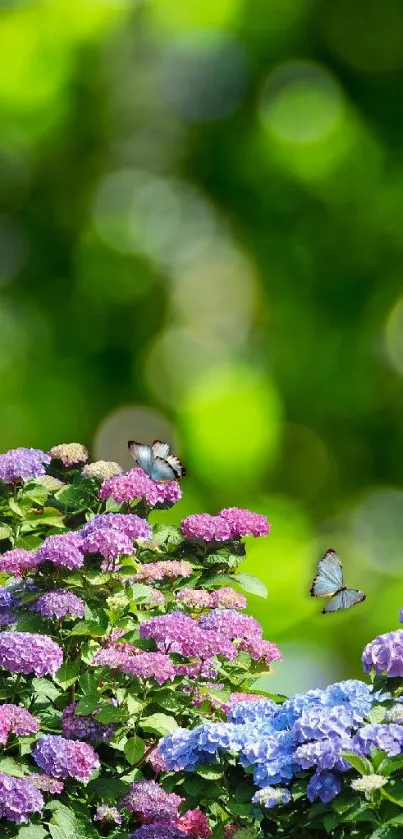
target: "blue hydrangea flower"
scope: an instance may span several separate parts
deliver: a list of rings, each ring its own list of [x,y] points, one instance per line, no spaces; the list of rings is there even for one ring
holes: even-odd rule
[[[230,709],[227,715],[228,722],[237,724],[259,722],[262,718],[269,719],[275,718],[281,706],[269,699],[254,702],[248,701],[239,702]]]
[[[323,772],[316,772],[311,778],[308,784],[307,791],[307,797],[310,802],[314,802],[317,798],[323,803],[328,803],[340,793],[342,786],[341,780],[338,776],[331,772],[321,773]]]
[[[362,755],[368,755],[370,752],[370,747],[374,746],[381,751],[386,752],[390,757],[399,754],[403,751],[403,726],[393,724],[368,724],[359,729],[352,739],[353,750]]]
[[[321,770],[327,770],[336,769],[340,771],[345,771],[352,767],[340,756],[342,752],[353,751],[352,739],[345,737],[335,737],[305,743],[297,748],[294,755],[295,761],[299,764],[300,768],[305,769],[316,767]]]
[[[336,705],[330,708],[317,706],[303,710],[300,719],[294,724],[294,731],[299,741],[302,742],[309,740],[318,740],[327,738],[333,735],[343,736],[345,733],[350,731],[353,726],[354,720],[354,713],[345,705]]]

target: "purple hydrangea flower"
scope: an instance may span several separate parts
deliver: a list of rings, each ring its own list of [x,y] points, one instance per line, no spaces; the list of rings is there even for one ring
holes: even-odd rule
[[[326,739],[333,735],[337,735],[341,737],[350,732],[354,724],[354,717],[351,711],[345,706],[336,706],[330,708],[318,706],[305,709],[302,713],[300,719],[295,723],[294,730],[299,741],[315,740]]]
[[[81,598],[66,590],[59,589],[52,591],[46,592],[37,599],[31,609],[45,617],[61,619],[65,617],[72,617],[83,618],[85,613],[85,603]]]
[[[0,571],[5,572],[17,577],[22,577],[26,572],[34,569],[38,565],[40,561],[35,551],[29,551],[21,548],[17,548],[6,552],[0,556]]]
[[[340,778],[332,772],[316,772],[311,778],[308,784],[307,791],[307,797],[310,802],[313,802],[318,799],[323,803],[328,803],[336,797],[341,792],[342,786]]]
[[[98,821],[106,823],[113,823],[117,825],[122,825],[122,817],[118,812],[117,808],[104,804],[97,806],[96,812],[94,816],[94,821]]]
[[[42,791],[49,792],[53,794],[59,794],[63,791],[64,787],[64,783],[61,781],[42,773],[34,773],[29,776],[29,781],[38,789]]]
[[[15,778],[0,772],[0,817],[10,821],[19,823],[24,822],[28,822],[28,816],[33,813],[40,812],[44,805],[44,800],[39,790],[28,780],[24,778]]]
[[[77,443],[62,443],[51,448],[49,452],[50,458],[61,460],[64,466],[68,468],[74,465],[85,463],[88,458],[88,451],[84,445]]]
[[[260,661],[269,666],[273,661],[282,660],[282,654],[278,647],[275,643],[259,638],[244,640],[239,644],[239,649],[248,653],[254,661]]]
[[[252,512],[247,509],[241,509],[233,507],[224,509],[218,514],[229,523],[233,534],[233,538],[237,538],[245,536],[252,535],[256,537],[268,535],[271,526],[266,517]]]
[[[45,474],[45,465],[49,464],[51,460],[50,456],[39,449],[31,448],[17,448],[0,455],[0,480],[10,483],[18,479],[26,480],[30,478],[37,477]]]
[[[121,664],[120,668],[123,673],[145,679],[154,678],[160,686],[166,681],[175,679],[176,674],[176,670],[169,657],[163,653],[153,652],[139,652],[138,654],[127,657],[125,661]]]
[[[401,754],[403,750],[403,729],[401,725],[390,723],[392,724],[368,724],[359,729],[352,739],[353,750],[362,755],[368,755],[370,752],[370,747],[374,746],[381,751],[385,752],[390,756]]]
[[[133,514],[106,513],[96,515],[91,519],[87,523],[80,532],[84,537],[96,530],[113,528],[117,529],[133,540],[147,540],[151,538],[152,533],[151,528],[146,520],[137,515]]]
[[[113,670],[117,670],[127,663],[130,656],[126,651],[110,646],[103,649],[98,650],[93,659],[93,665],[107,667]]]
[[[100,762],[97,754],[90,744],[81,741],[66,739],[58,735],[45,735],[38,740],[32,753],[36,763],[45,773],[57,778],[72,777],[82,781],[88,781],[95,769],[99,768]]]
[[[385,674],[390,677],[399,677],[403,676],[403,630],[399,629],[388,633],[383,634],[377,637],[364,648],[362,659],[364,671],[368,674],[372,669],[379,675]]]
[[[49,637],[45,635],[22,632],[5,631],[0,634],[0,667],[15,673],[22,673],[26,675],[34,674],[40,677],[50,674],[53,678],[63,662],[63,653],[59,645]]]
[[[182,612],[173,612],[166,615],[162,615],[143,622],[140,628],[140,637],[155,640],[159,649],[164,652],[174,652],[187,657],[205,659],[217,655],[233,660],[237,656],[237,651],[226,637],[218,632],[203,627],[190,617]]]
[[[202,616],[199,621],[199,625],[202,629],[215,630],[219,631],[223,636],[232,640],[243,639],[252,641],[262,637],[262,629],[259,623],[251,616],[239,614],[236,610],[226,609],[216,609],[207,614]]]
[[[10,586],[0,587],[0,609],[11,609],[17,607],[19,602],[18,597],[15,596],[15,590],[14,586],[8,585]]]
[[[291,800],[291,794],[289,790],[284,787],[278,787],[266,786],[256,792],[252,799],[253,803],[257,804],[266,809],[270,809],[282,804],[288,804]]]
[[[180,577],[187,577],[191,576],[193,569],[191,564],[185,560],[181,561],[175,560],[167,560],[147,564],[140,566],[131,581],[136,582],[146,581],[151,582],[159,581],[165,579],[174,579]]]
[[[84,716],[75,714],[76,704],[70,704],[64,708],[62,715],[62,732],[64,737],[68,739],[79,740],[88,740],[92,742],[102,741],[107,742],[113,737],[116,727],[112,724],[103,724],[97,721],[93,714]]]
[[[298,747],[295,751],[295,759],[302,769],[306,769],[316,767],[321,770],[332,770],[345,771],[351,768],[347,761],[340,756],[344,752],[358,751],[353,746],[352,740],[347,736],[342,737],[336,736],[306,743]]]
[[[116,559],[120,554],[129,555],[133,553],[133,540],[123,532],[116,528],[105,528],[94,529],[83,538],[81,544],[81,550],[85,553],[101,554],[105,559],[110,560]]]
[[[182,799],[174,793],[167,793],[154,781],[148,781],[146,780],[133,783],[128,794],[122,802],[127,809],[134,813],[141,822],[145,824],[155,822],[156,818],[160,823],[168,823],[174,821],[178,814],[178,809]]]
[[[129,835],[129,839],[188,839],[188,835],[178,828],[162,822],[156,822],[149,825],[143,825],[139,828]]]
[[[14,733],[22,736],[37,733],[39,729],[39,720],[30,713],[24,708],[11,704],[0,705],[0,743],[5,746],[10,733]]]
[[[70,570],[74,570],[82,567],[84,562],[84,557],[82,551],[80,550],[81,538],[78,533],[68,533],[51,535],[45,539],[37,553],[38,561],[42,563],[48,561],[52,562],[56,566],[60,566],[68,568]]]
[[[117,503],[129,503],[137,499],[143,498],[147,503],[149,507],[157,507],[161,506],[172,505],[180,499],[182,494],[179,485],[176,481],[172,481],[165,483],[153,481],[141,468],[136,468],[126,473],[110,478],[102,485],[99,493],[99,497],[104,500],[112,497]]]
[[[181,524],[182,531],[188,539],[201,539],[207,542],[219,542],[232,540],[232,531],[231,524],[219,516],[214,516],[207,514],[194,514],[184,519]]]

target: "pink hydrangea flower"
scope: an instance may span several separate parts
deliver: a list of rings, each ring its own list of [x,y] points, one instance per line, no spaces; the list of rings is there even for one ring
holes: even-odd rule
[[[210,597],[210,606],[213,608],[235,609],[242,610],[247,607],[247,602],[245,597],[241,594],[237,592],[231,587],[224,587],[211,592]]]
[[[97,754],[90,744],[76,740],[66,739],[58,735],[45,735],[37,741],[32,753],[34,759],[38,766],[47,774],[57,778],[63,778],[72,777],[82,781],[88,781],[95,769],[99,768],[100,762]]]
[[[24,736],[37,733],[39,729],[39,720],[24,708],[11,704],[4,704],[0,706],[0,744],[5,745],[10,734],[13,733]]]
[[[36,773],[29,775],[29,782],[38,789],[42,791],[49,792],[53,794],[59,794],[63,791],[64,787],[64,783],[61,781],[42,773]]]
[[[208,608],[211,604],[211,596],[209,592],[203,589],[182,588],[176,595],[177,601],[184,603],[185,606],[192,609],[197,609]]]
[[[230,523],[218,516],[214,516],[207,514],[194,514],[183,520],[181,524],[182,530],[185,536],[190,539],[202,539],[207,542],[217,541],[215,542],[227,541],[232,538],[232,529]]]
[[[176,481],[172,481],[165,483],[153,481],[141,468],[136,468],[126,473],[109,478],[101,487],[99,497],[104,500],[112,497],[118,503],[128,503],[143,498],[150,507],[154,507],[172,505],[180,499],[182,494],[179,485]]]
[[[223,509],[218,515],[225,519],[229,524],[233,533],[236,538],[252,535],[256,537],[268,535],[271,526],[266,517],[252,512],[247,509],[241,509],[233,507]]]
[[[163,580],[164,578],[173,579],[180,577],[187,577],[191,576],[193,569],[191,564],[185,560],[181,561],[175,560],[165,560],[146,564],[139,567],[135,575],[131,580],[134,582],[140,582],[144,581],[153,582]]]
[[[73,570],[81,568],[84,562],[84,557],[80,548],[81,542],[81,536],[77,533],[70,532],[66,533],[52,535],[46,538],[37,552],[38,561],[42,563],[48,561],[52,562],[56,566],[61,566]]]
[[[282,659],[282,655],[276,644],[259,638],[251,639],[242,641],[239,646],[239,649],[248,652],[252,659],[269,665],[274,661]]]
[[[189,810],[183,815],[176,819],[176,824],[187,836],[194,837],[194,839],[208,839],[213,835],[206,815],[198,808],[193,810]]]
[[[17,577],[22,577],[26,572],[35,569],[40,561],[36,551],[29,551],[21,548],[17,548],[6,552],[0,556],[0,571],[10,574]]]
[[[134,656],[129,657],[121,664],[120,668],[123,673],[145,679],[153,678],[160,685],[166,681],[175,679],[176,674],[175,668],[168,656],[162,653],[154,652],[144,652],[140,651]]]
[[[105,559],[110,560],[116,559],[120,555],[129,555],[133,553],[133,540],[123,532],[116,528],[111,527],[106,529],[106,528],[94,529],[83,537],[81,544],[81,550],[85,553],[101,554]]]

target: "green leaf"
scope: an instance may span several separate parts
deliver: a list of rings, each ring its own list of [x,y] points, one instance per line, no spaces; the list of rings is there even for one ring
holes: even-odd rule
[[[370,774],[373,772],[373,768],[371,762],[367,759],[359,756],[353,753],[347,753],[342,752],[342,757],[346,760],[362,775]]]
[[[375,704],[371,709],[367,716],[368,720],[372,723],[382,723],[385,717],[386,713],[386,708],[379,704]]]
[[[78,481],[64,487],[56,492],[54,497],[62,506],[70,510],[77,512],[87,509],[90,506],[94,499],[94,494],[89,483],[84,480],[80,482]]]
[[[26,614],[21,614],[16,625],[17,630],[20,631],[43,634],[47,634],[48,630],[48,625],[38,614],[30,613],[24,613]]]
[[[21,493],[21,497],[25,503],[26,501],[35,503],[41,506],[45,506],[48,496],[48,490],[46,486],[42,483],[34,481],[28,481],[24,486]]]
[[[70,686],[76,682],[79,675],[80,669],[81,664],[79,660],[73,661],[68,661],[63,664],[59,669],[55,675],[54,680],[58,685],[64,689],[68,688]]]
[[[145,751],[145,747],[144,742],[140,737],[134,736],[129,738],[124,748],[124,753],[128,762],[132,765],[137,763],[143,758]]]
[[[160,523],[153,525],[152,539],[159,545],[165,544],[167,548],[173,548],[179,546],[185,539],[185,538],[180,528],[175,526]]]
[[[396,827],[392,827],[388,825],[385,825],[380,827],[369,835],[368,839],[401,839],[402,834],[401,829]]]
[[[8,499],[8,504],[10,509],[14,514],[20,518],[24,518],[24,513],[20,506],[17,503],[13,498]]]
[[[104,610],[102,609],[94,616],[94,620],[86,620],[80,621],[74,625],[73,629],[69,633],[70,636],[87,636],[102,637],[106,632],[108,628],[108,618]]]
[[[210,764],[206,764],[198,767],[196,771],[199,776],[208,781],[217,780],[223,777],[223,771],[220,766],[215,766]]]
[[[261,580],[254,576],[246,573],[236,573],[233,578],[244,591],[266,599],[268,595],[268,591],[266,585]]]
[[[164,736],[179,727],[174,717],[166,715],[162,713],[156,713],[145,718],[140,721],[141,728],[145,731],[157,734],[158,735]]]
[[[128,784],[114,777],[99,776],[99,777],[92,781],[90,781],[87,787],[87,791],[90,797],[96,801],[102,800],[110,804],[122,799],[128,790]]]
[[[44,837],[48,837],[49,835],[46,829],[39,825],[27,825],[20,828],[17,835],[16,834],[16,839],[44,839]]]
[[[140,584],[135,584],[126,589],[129,593],[129,595],[132,601],[136,602],[148,600],[150,599],[150,592],[149,588],[144,585]]]
[[[99,680],[94,675],[87,672],[81,675],[79,679],[79,683],[80,687],[85,694],[95,694],[97,690]]]
[[[10,775],[14,777],[19,778],[23,777],[25,773],[20,765],[11,757],[4,757],[0,759],[0,772],[6,774]]]
[[[96,720],[102,723],[118,722],[122,721],[126,719],[128,715],[126,710],[123,708],[114,707],[112,705],[101,709],[103,710],[96,714]]]
[[[39,697],[44,697],[52,701],[53,701],[60,695],[60,691],[55,687],[55,685],[44,678],[34,678],[32,681],[32,687],[35,694]]]
[[[143,703],[139,702],[139,700],[133,695],[129,694],[126,701],[127,706],[128,710],[130,716],[137,717],[143,707]]]
[[[378,768],[378,773],[382,775],[389,776],[403,767],[403,755],[395,755],[397,756],[388,757],[383,760],[380,764]]]
[[[155,695],[155,703],[159,706],[170,712],[175,713],[183,711],[183,706],[184,704],[182,695],[176,690],[171,690],[169,688],[158,690]]]
[[[100,697],[98,693],[87,695],[78,701],[75,712],[77,715],[81,715],[85,716],[90,714],[97,710],[99,706]]]
[[[10,538],[12,534],[12,530],[9,526],[5,525],[1,525],[0,528],[0,540],[4,540]]]

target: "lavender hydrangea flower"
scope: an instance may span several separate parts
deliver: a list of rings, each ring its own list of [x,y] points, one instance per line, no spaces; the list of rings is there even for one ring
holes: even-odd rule
[[[327,739],[329,736],[336,735],[341,737],[350,732],[354,724],[354,718],[352,712],[345,706],[336,706],[330,708],[318,706],[306,709],[302,713],[300,718],[296,723],[294,727],[294,731],[299,741]]]
[[[41,450],[33,448],[23,448],[19,447],[0,455],[0,480],[5,482],[10,483],[18,479],[26,480],[30,478],[37,477],[45,474],[45,465],[49,464],[51,460],[50,456]]]
[[[93,714],[84,716],[76,715],[76,704],[73,703],[65,707],[62,714],[62,732],[64,737],[68,739],[79,740],[88,740],[92,742],[99,742],[97,741],[108,742],[113,737],[116,727],[112,724],[103,724],[97,721]]]
[[[379,675],[385,674],[389,677],[399,677],[403,676],[403,630],[399,629],[388,633],[383,634],[377,637],[364,648],[362,659],[363,669],[368,674],[372,669]]]
[[[103,500],[112,498],[118,503],[129,503],[137,499],[143,498],[149,507],[170,506],[180,500],[182,494],[179,485],[176,481],[172,481],[165,483],[157,482],[153,480],[140,468],[136,468],[126,473],[110,478],[102,485],[98,496]]]
[[[98,650],[93,659],[92,663],[96,666],[108,667],[113,670],[118,670],[128,662],[129,656],[127,652],[113,647],[109,647]]]
[[[34,748],[32,754],[36,763],[45,773],[57,778],[73,777],[81,781],[88,781],[95,769],[99,768],[100,762],[97,754],[90,744],[81,741],[66,739],[58,735],[45,735],[39,739]]]
[[[199,621],[199,626],[203,629],[213,629],[219,631],[223,636],[232,640],[237,639],[253,640],[262,636],[262,628],[258,622],[251,616],[239,614],[236,610],[226,609],[216,609],[201,617]]]
[[[24,708],[11,704],[0,705],[0,744],[5,745],[11,732],[23,736],[37,733],[39,729],[39,720]]]
[[[182,520],[181,527],[184,534],[188,539],[201,539],[207,542],[221,542],[231,540],[232,536],[232,531],[231,524],[219,516],[214,516],[207,514],[194,514]]]
[[[85,603],[81,598],[66,590],[59,589],[52,591],[46,592],[37,599],[33,605],[32,610],[45,617],[61,619],[67,617],[83,618],[85,613]]]
[[[77,443],[62,443],[51,448],[49,454],[51,458],[61,460],[63,464],[66,468],[86,462],[88,458],[88,451],[84,445]]]
[[[286,787],[277,787],[267,786],[257,791],[252,799],[252,803],[257,804],[266,809],[270,809],[282,804],[288,804],[291,800],[291,793]]]
[[[0,556],[0,571],[8,573],[16,577],[22,577],[26,572],[34,569],[39,563],[37,552],[33,551],[29,551],[21,548],[17,548],[6,552]]]
[[[93,478],[101,482],[103,482],[113,477],[123,473],[122,467],[117,462],[100,460],[84,466],[81,473],[84,478]]]
[[[42,791],[49,792],[53,794],[59,794],[63,791],[64,787],[64,783],[61,781],[42,773],[34,773],[29,776],[29,781],[38,789]]]
[[[239,643],[239,650],[247,652],[254,661],[260,661],[268,666],[275,661],[282,660],[282,654],[277,645],[274,643],[264,639],[258,638],[253,639],[243,640]]]
[[[342,784],[340,778],[335,774],[330,772],[324,773],[320,772],[316,772],[311,778],[308,784],[307,791],[307,797],[310,802],[313,802],[318,799],[323,803],[328,803],[336,797],[341,792]]]
[[[152,533],[151,528],[146,520],[135,514],[104,513],[96,515],[86,523],[80,532],[84,537],[96,530],[114,528],[119,530],[133,540],[147,540],[151,538]]]
[[[156,822],[149,825],[143,825],[139,828],[129,835],[129,839],[188,839],[188,834],[185,833],[180,829],[175,826],[172,826],[162,822]]]
[[[81,544],[81,550],[85,553],[101,554],[106,560],[114,560],[120,555],[129,555],[133,553],[133,540],[123,532],[114,527],[106,528],[94,529],[83,537]]]
[[[73,570],[81,568],[84,562],[84,557],[82,551],[80,550],[81,538],[78,533],[68,533],[51,535],[45,539],[37,553],[38,561],[42,563],[48,561],[52,562],[56,567],[61,566]]]
[[[182,799],[176,793],[167,793],[154,781],[149,781],[139,781],[132,784],[129,792],[122,802],[127,809],[134,813],[143,824],[151,823],[157,820],[162,823],[168,823],[174,821],[178,813],[178,809]]]
[[[12,822],[25,823],[29,821],[28,817],[33,813],[41,812],[44,805],[44,800],[39,790],[28,780],[24,778],[15,778],[6,774],[0,773],[0,817]]]
[[[218,515],[225,519],[230,525],[233,534],[233,538],[239,538],[245,536],[252,535],[256,537],[268,535],[271,526],[266,517],[252,512],[247,509],[241,509],[233,507],[223,509]]]
[[[344,752],[358,751],[353,745],[353,741],[347,736],[342,737],[336,736],[306,743],[296,748],[294,755],[296,761],[302,769],[306,769],[316,767],[321,770],[331,770],[346,771],[351,768],[347,761],[340,756]]]
[[[237,654],[236,650],[227,638],[218,632],[203,627],[189,616],[181,612],[173,612],[166,615],[162,615],[143,622],[140,628],[140,637],[155,640],[159,649],[164,652],[175,652],[186,657],[205,659],[217,655],[233,660]]]
[[[122,817],[119,813],[116,807],[112,807],[106,804],[102,804],[97,807],[94,817],[94,821],[98,821],[106,823],[113,823],[119,826],[122,824]]]
[[[0,634],[0,666],[11,672],[29,675],[33,673],[37,676],[41,677],[48,674],[54,677],[63,662],[63,653],[59,645],[49,637],[45,635],[22,632],[5,631]]]
[[[370,747],[374,746],[381,751],[386,752],[390,757],[399,754],[403,751],[403,728],[399,725],[393,724],[369,724],[365,725],[358,730],[352,739],[353,750],[362,755],[368,755],[370,752]]]
[[[163,684],[165,681],[174,679],[176,675],[176,670],[169,657],[163,653],[153,652],[139,652],[136,655],[128,657],[120,666],[121,671],[125,674],[145,679],[154,678],[159,685]]]

